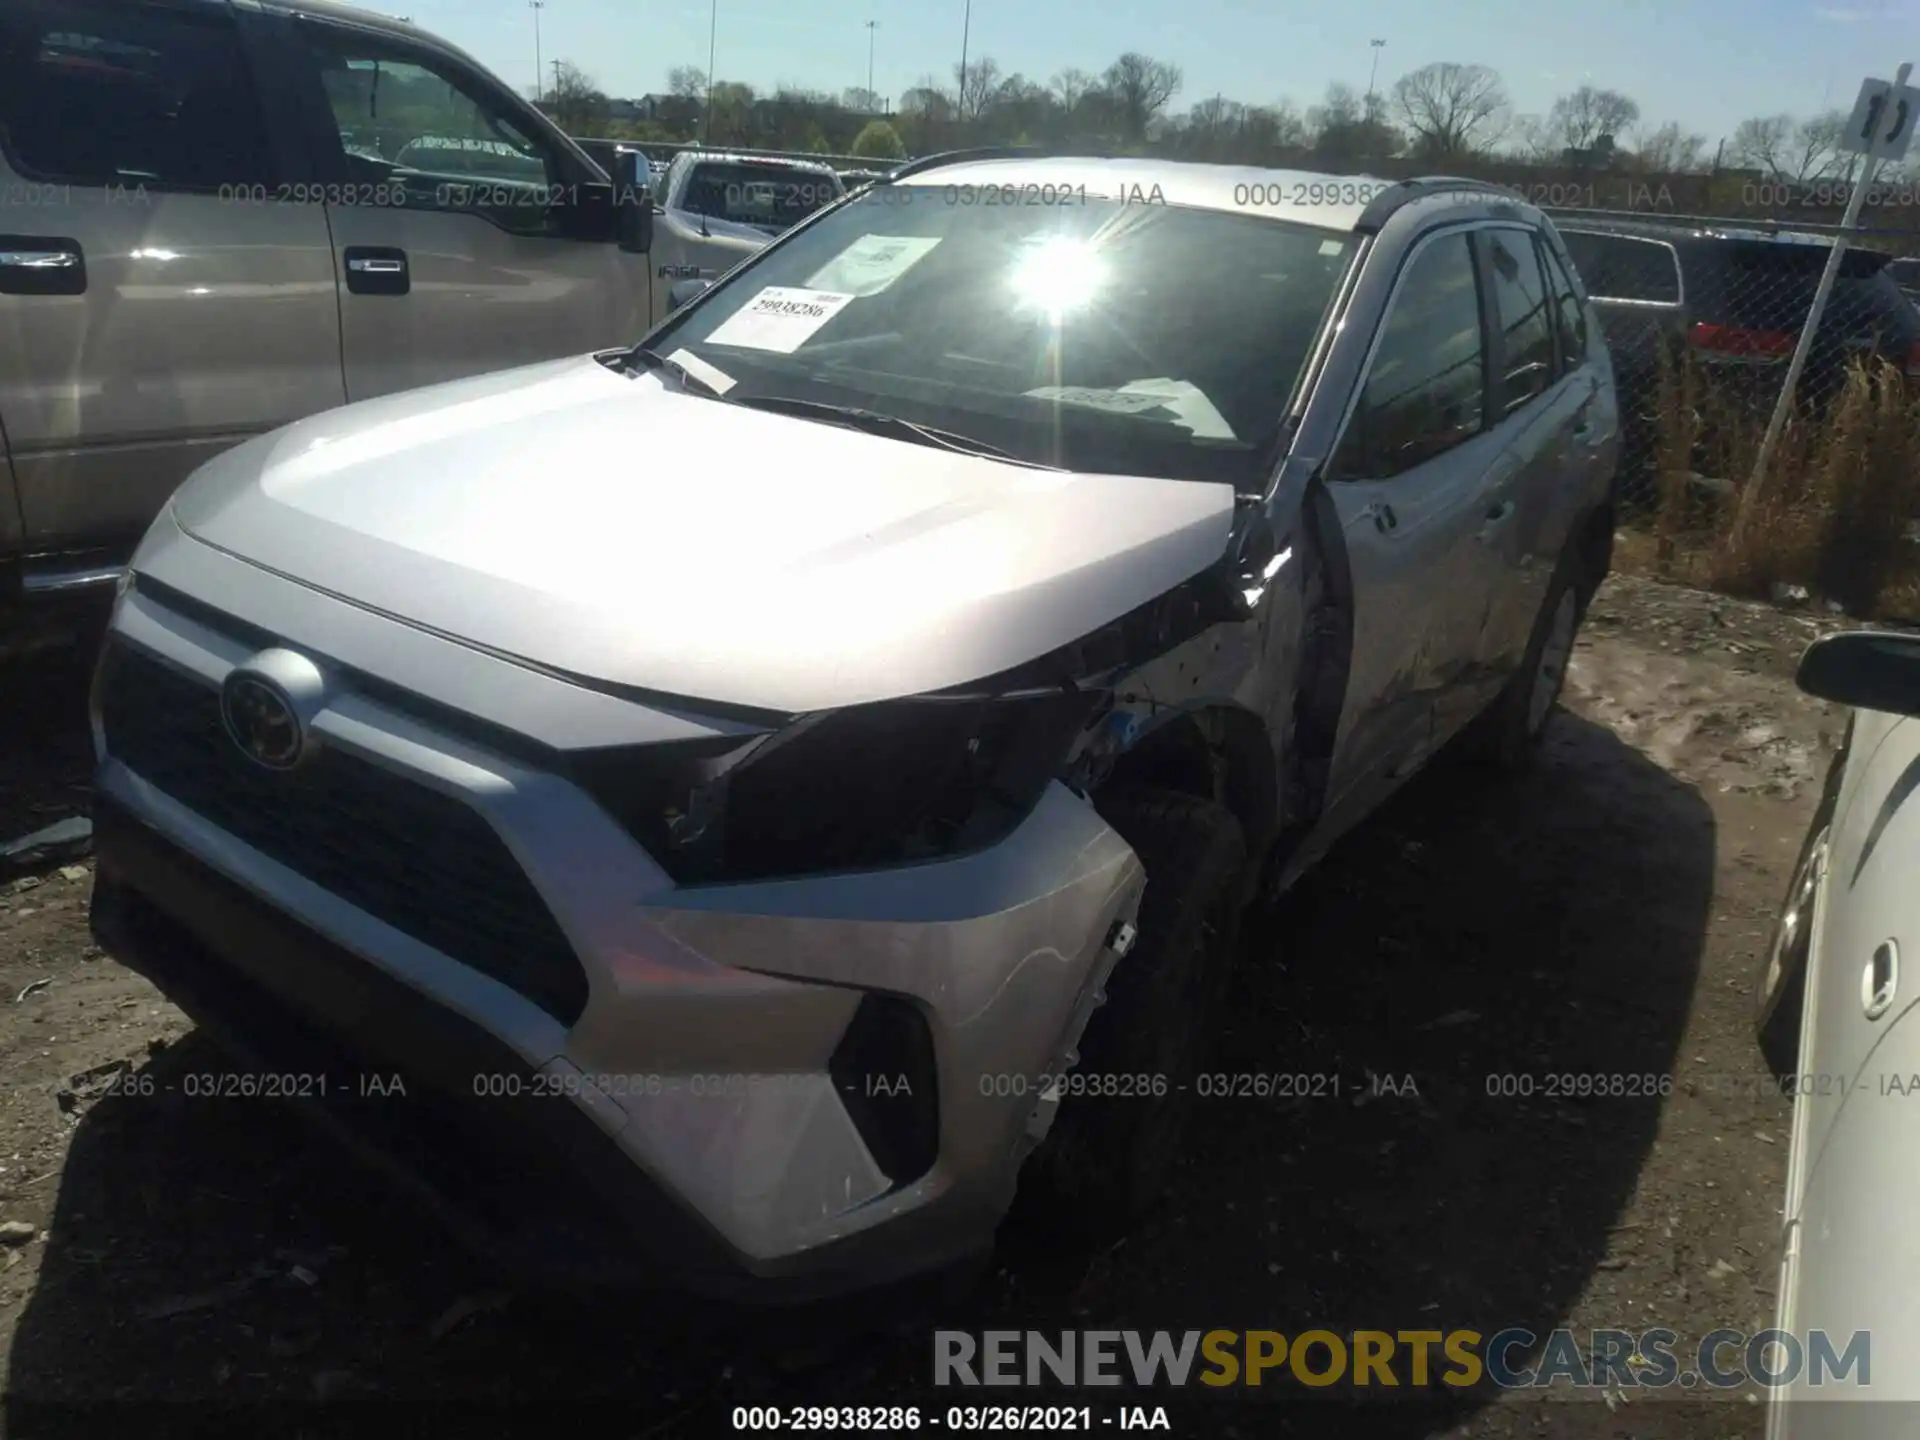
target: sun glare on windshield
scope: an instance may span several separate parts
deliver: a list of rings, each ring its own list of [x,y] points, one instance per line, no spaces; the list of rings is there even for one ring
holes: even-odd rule
[[[1068,312],[1081,308],[1097,294],[1107,279],[1107,268],[1087,242],[1055,236],[1040,243],[1017,265],[1011,282],[1022,303],[1042,311],[1057,326]]]

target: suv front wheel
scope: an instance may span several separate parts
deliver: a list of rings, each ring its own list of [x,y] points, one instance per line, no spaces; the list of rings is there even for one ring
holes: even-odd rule
[[[1159,1197],[1178,1156],[1180,1137],[1239,939],[1246,845],[1236,817],[1219,804],[1183,793],[1141,788],[1101,795],[1096,803],[1103,818],[1133,847],[1147,874],[1133,948],[1116,964],[1106,983],[1106,997],[1089,1019],[1051,1131],[1024,1166],[1013,1211],[1014,1228],[1048,1237],[1098,1241],[1120,1233]]]

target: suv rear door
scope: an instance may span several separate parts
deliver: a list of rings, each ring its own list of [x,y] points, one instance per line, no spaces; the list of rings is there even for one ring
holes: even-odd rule
[[[176,487],[201,461],[247,436],[342,403],[339,316],[326,218],[318,206],[289,202],[294,187],[308,179],[298,128],[278,103],[282,86],[260,83],[259,17],[211,0],[10,0],[0,8],[0,247],[11,259],[0,267],[0,417],[10,441],[25,545],[29,553],[129,547]]]
[[[300,98],[317,141],[339,275],[342,346],[348,395],[353,400],[635,341],[648,323],[647,257],[624,253],[614,241],[612,187],[589,160],[571,150],[532,109],[456,52],[337,19],[305,15],[288,22],[287,44],[299,58]]]
[[[1466,516],[1473,542],[1456,553],[1458,568],[1449,579],[1447,609],[1456,626],[1435,637],[1437,680],[1435,744],[1443,743],[1481,712],[1521,662],[1562,546],[1569,498],[1584,486],[1585,466],[1574,453],[1573,432],[1595,400],[1599,379],[1590,366],[1563,367],[1558,344],[1555,294],[1542,260],[1536,232],[1529,227],[1501,225],[1475,232],[1493,339],[1492,436],[1497,442]]]

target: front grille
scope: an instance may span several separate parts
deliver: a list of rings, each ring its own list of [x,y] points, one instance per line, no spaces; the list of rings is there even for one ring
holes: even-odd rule
[[[458,800],[339,750],[324,748],[290,773],[266,770],[246,758],[224,731],[218,691],[143,653],[116,645],[101,686],[101,707],[107,752],[193,812],[348,903],[432,948],[509,986],[564,1023],[572,1024],[585,1008],[589,988],[584,970],[553,916],[500,837],[479,813]]]

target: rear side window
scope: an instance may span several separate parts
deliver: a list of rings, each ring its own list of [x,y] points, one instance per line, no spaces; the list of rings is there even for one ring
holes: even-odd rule
[[[1339,479],[1387,479],[1448,451],[1482,430],[1485,414],[1485,351],[1476,266],[1465,232],[1441,236],[1427,243],[1409,263],[1383,325],[1363,387],[1330,471]]]
[[[1548,279],[1561,357],[1562,373],[1578,368],[1586,360],[1588,337],[1585,308],[1568,273],[1551,247],[1542,238],[1539,248]]]
[[[1562,230],[1560,236],[1589,293],[1593,298],[1675,304],[1681,301],[1679,264],[1672,248],[1658,241],[1586,231]]]
[[[1497,387],[1496,415],[1510,414],[1549,387],[1555,375],[1554,321],[1532,232],[1517,230],[1488,230],[1479,234],[1489,262],[1497,322],[1504,337],[1503,364]]]
[[[211,7],[194,11],[87,0],[10,0],[0,7],[0,139],[14,168],[26,176],[89,186],[203,190],[276,182],[274,155],[232,17]]]

